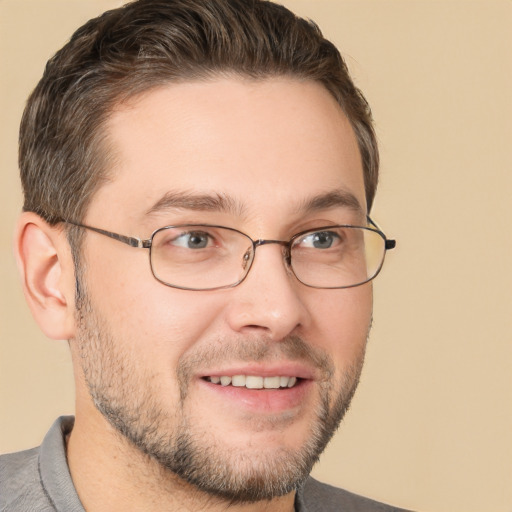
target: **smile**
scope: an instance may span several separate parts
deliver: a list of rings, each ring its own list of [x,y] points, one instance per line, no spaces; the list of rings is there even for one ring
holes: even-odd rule
[[[268,389],[291,388],[297,384],[298,380],[296,377],[278,376],[271,376],[267,377],[251,375],[235,375],[231,376],[216,376],[204,377],[209,382],[222,386],[244,387],[248,389]]]

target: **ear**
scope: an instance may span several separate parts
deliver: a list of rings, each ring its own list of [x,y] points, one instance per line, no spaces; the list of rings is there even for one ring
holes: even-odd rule
[[[45,334],[52,339],[66,340],[74,337],[75,329],[75,305],[74,301],[75,287],[74,267],[70,248],[61,225],[51,226],[35,213],[31,212],[25,212],[20,216],[15,233],[15,254],[22,281],[25,297],[36,321]]]

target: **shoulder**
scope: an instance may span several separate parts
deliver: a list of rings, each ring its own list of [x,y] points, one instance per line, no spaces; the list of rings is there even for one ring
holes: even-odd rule
[[[338,512],[341,510],[348,512],[408,512],[403,509],[398,508],[378,502],[362,496],[357,495],[348,491],[319,482],[310,477],[306,482],[300,492],[299,500],[302,500],[302,508],[297,509],[306,512]]]
[[[45,512],[55,510],[45,493],[41,481],[39,471],[39,460],[40,448],[35,448],[20,452],[3,455],[0,456],[0,511],[11,512],[36,510]]]

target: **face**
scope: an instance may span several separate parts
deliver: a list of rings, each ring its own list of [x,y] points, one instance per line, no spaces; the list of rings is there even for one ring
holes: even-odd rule
[[[163,285],[152,276],[147,249],[133,248],[88,230],[82,248],[80,285],[84,294],[77,313],[76,361],[96,408],[136,449],[152,456],[165,469],[210,494],[232,501],[255,501],[285,494],[294,489],[307,475],[336,428],[357,385],[371,318],[371,284],[345,289],[316,289],[300,284],[287,267],[281,245],[259,245],[248,277],[236,287],[210,291],[186,291]],[[321,85],[278,78],[261,81],[227,79],[202,83],[185,83],[154,90],[115,110],[106,128],[116,163],[112,179],[97,191],[83,223],[96,227],[145,239],[161,226],[192,223],[222,225],[242,231],[254,239],[287,240],[300,231],[336,224],[364,225],[366,211],[362,168],[355,136],[339,106]]]

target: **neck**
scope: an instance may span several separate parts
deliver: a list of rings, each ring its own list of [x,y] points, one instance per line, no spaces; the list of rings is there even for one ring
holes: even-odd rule
[[[74,428],[69,438],[67,456],[73,482],[84,508],[89,512],[143,510],[147,512],[160,511],[196,511],[207,510],[211,512],[223,511],[242,512],[292,512],[294,508],[294,493],[268,501],[253,503],[232,504],[201,491],[184,481],[173,473],[161,467],[159,463],[141,452],[118,433],[91,404],[87,409],[77,413]]]

